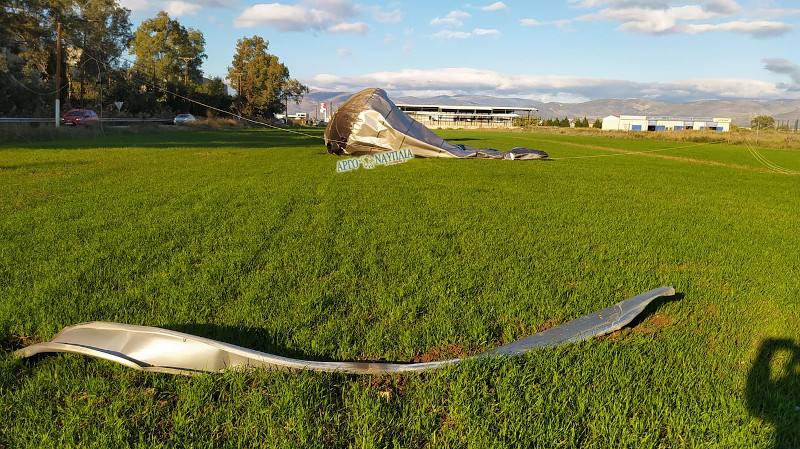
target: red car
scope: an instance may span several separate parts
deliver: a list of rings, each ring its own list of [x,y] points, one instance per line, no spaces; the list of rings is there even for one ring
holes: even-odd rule
[[[72,109],[61,116],[61,120],[60,121],[61,125],[70,126],[85,126],[97,124],[99,123],[99,118],[94,111],[86,109]]]

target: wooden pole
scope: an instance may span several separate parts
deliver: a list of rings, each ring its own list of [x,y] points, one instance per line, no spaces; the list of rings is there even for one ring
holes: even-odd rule
[[[193,58],[187,57],[183,57],[179,58],[182,59],[185,63],[185,80],[184,78],[185,85],[188,85],[188,62]]]

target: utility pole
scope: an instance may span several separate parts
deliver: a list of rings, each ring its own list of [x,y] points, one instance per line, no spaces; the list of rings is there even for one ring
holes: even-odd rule
[[[243,94],[242,79],[242,72],[237,70],[230,73],[235,76],[237,80],[236,89],[236,93],[237,99],[236,103],[237,115],[239,122],[241,122],[242,96]],[[233,81],[233,79],[230,80]]]
[[[178,59],[182,59],[185,63],[185,80],[184,78],[185,85],[188,85],[188,62],[193,58],[189,57],[181,57]]]
[[[242,84],[242,72],[237,70],[231,73],[235,76],[236,76],[237,80],[236,89],[237,97],[239,97],[241,104],[241,98],[242,100],[244,94],[244,90]],[[240,103],[240,107],[241,109],[241,105]]]
[[[61,23],[57,21],[57,36],[56,53],[57,57],[56,70],[55,82],[56,86],[55,95],[55,126],[58,127],[60,126],[60,96],[61,54]]]

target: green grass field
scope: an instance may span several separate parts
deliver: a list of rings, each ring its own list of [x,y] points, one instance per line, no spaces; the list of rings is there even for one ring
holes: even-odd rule
[[[559,135],[441,130],[452,142],[505,149],[522,145],[548,151],[551,161],[518,161],[415,159],[403,164],[336,174],[336,157],[326,155],[321,140],[277,131],[251,130],[202,131],[134,134],[0,147],[0,447],[174,447],[782,447],[800,446],[800,178],[770,172],[742,146]],[[97,320],[165,327],[285,356],[319,360],[427,360],[478,353],[663,285],[674,285],[679,295],[653,304],[634,326],[616,334],[517,358],[481,360],[422,374],[389,377],[257,371],[188,377],[140,373],[106,361],[72,355],[52,355],[21,361],[10,354],[26,344],[49,339],[65,325]],[[769,161],[800,172],[800,151],[759,149]]]

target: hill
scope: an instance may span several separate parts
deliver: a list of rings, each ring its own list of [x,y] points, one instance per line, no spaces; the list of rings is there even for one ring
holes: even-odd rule
[[[603,99],[577,103],[543,102],[529,99],[486,96],[461,95],[426,97],[404,96],[391,97],[396,103],[456,105],[533,107],[538,108],[540,116],[544,118],[566,117],[573,118],[581,118],[585,116],[591,119],[604,117],[610,115],[648,115],[730,117],[735,125],[748,127],[752,118],[759,115],[771,116],[780,121],[787,121],[792,129],[800,116],[800,101],[711,100],[707,100],[685,103],[678,103],[641,99]],[[289,113],[306,112],[314,118],[319,102],[327,102],[334,110],[351,96],[352,92],[339,92],[311,91],[299,105],[289,104]]]

